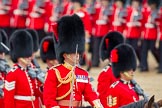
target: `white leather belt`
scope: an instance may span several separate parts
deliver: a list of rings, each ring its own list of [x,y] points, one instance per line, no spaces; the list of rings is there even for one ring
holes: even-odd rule
[[[155,25],[150,23],[146,23],[145,26],[147,28],[155,28]]]
[[[96,24],[100,25],[104,25],[108,23],[107,22],[106,20],[98,20],[97,19]]]
[[[112,24],[115,26],[121,26],[121,22],[117,21],[113,21]]]
[[[35,96],[22,96],[16,95],[15,94],[14,99],[27,101],[34,101],[35,100]]]

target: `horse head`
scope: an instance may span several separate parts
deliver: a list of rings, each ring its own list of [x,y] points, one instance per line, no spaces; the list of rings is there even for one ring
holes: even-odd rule
[[[157,101],[159,102],[153,102],[155,101],[154,94],[147,103],[146,103],[144,108],[158,108],[162,107],[162,100]]]

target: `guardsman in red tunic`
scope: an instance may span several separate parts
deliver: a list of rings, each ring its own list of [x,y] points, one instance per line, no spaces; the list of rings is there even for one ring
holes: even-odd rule
[[[135,92],[133,84],[132,85],[131,80],[133,79],[135,68],[136,70],[136,55],[134,49],[129,45],[124,43],[117,46],[111,51],[111,55],[112,69],[115,77],[120,79],[117,80],[117,81],[112,84],[108,90],[106,101],[107,101],[107,107],[103,107],[106,108],[118,108],[124,105],[126,105],[130,103],[135,102],[139,100],[139,95]]]
[[[29,14],[29,25],[27,25],[28,28],[36,30],[38,33],[39,39],[39,43],[41,42],[42,38],[46,36],[46,34],[44,30],[46,19],[46,11],[48,10],[46,10],[49,4],[49,2],[45,0],[36,0],[33,7],[31,12]]]
[[[105,67],[101,72],[98,77],[98,80],[97,91],[99,94],[99,98],[104,108],[106,108],[107,104],[106,97],[107,91],[111,84],[115,82],[117,80],[113,74],[112,70],[111,63],[109,63],[108,66]],[[113,31],[115,32],[110,32],[105,36],[103,38],[100,45],[100,49],[99,54],[100,52],[100,57],[103,61],[107,59],[110,60],[110,54],[111,50],[116,46],[119,44],[124,42],[124,38],[119,32]],[[110,62],[112,61],[108,61]]]
[[[90,19],[90,18],[89,14],[85,11],[84,6],[84,1],[82,0],[72,0],[73,6],[73,11],[72,9],[71,14],[76,14],[82,19],[84,26],[86,35],[86,39],[87,38],[91,36],[92,26]]]
[[[117,31],[123,33],[123,31],[125,27],[125,22],[126,12],[124,8],[124,6],[125,0],[115,0],[115,3],[113,7],[113,13],[112,11],[113,14],[111,19],[112,23],[111,31],[112,30],[113,31]]]
[[[71,12],[73,9],[73,5],[71,1],[72,0],[63,0],[62,4],[63,8],[63,12],[62,15],[65,16],[63,15],[67,15],[71,14]]]
[[[15,30],[17,29],[21,29],[26,28],[26,21],[28,14],[28,9],[29,7],[28,0],[19,0],[17,6],[17,7],[13,12],[13,23],[12,21],[13,24],[12,25]]]
[[[52,36],[48,36],[44,38],[43,38],[40,45],[40,56],[43,62],[47,64],[47,67],[45,71],[47,72],[51,67],[58,65],[58,60],[56,59],[56,55],[54,45],[54,41]],[[43,85],[42,87],[42,92],[43,90]]]
[[[9,37],[11,33],[10,29],[11,15],[11,0],[0,0],[0,22],[1,20],[0,27],[2,29],[4,29],[8,36]]]
[[[27,67],[31,64],[32,55],[33,51],[33,41],[31,36],[30,33],[29,33],[24,30],[18,30],[14,32],[11,37],[9,43],[11,47],[10,48],[10,55],[13,62],[15,63],[13,67],[7,75],[6,78],[5,82],[4,97],[4,103],[5,107],[3,108],[40,108],[38,101],[38,86],[35,80],[34,80],[29,76]]]
[[[89,52],[92,53],[93,40],[93,36],[94,34],[93,33],[95,25],[95,21],[96,7],[97,7],[96,2],[95,0],[85,0],[85,2],[84,6],[86,11],[89,15],[89,16],[91,23],[92,27],[91,31],[92,29],[91,34],[92,32],[90,39],[90,44],[89,42],[90,45]],[[85,57],[86,57],[86,56],[85,55]]]
[[[95,6],[96,8],[95,4],[96,6],[95,0],[86,0],[85,3],[84,7],[85,7],[86,12],[89,14],[91,23],[92,25],[92,30],[95,23],[94,20],[96,19],[94,19],[96,12]]]
[[[48,19],[47,17],[48,27],[47,32],[51,34],[53,32],[52,23],[56,22],[61,16],[62,14],[63,8],[61,4],[61,1],[59,0],[54,0],[53,2],[51,1],[49,5],[47,10],[49,10],[46,12],[47,14]]]
[[[34,81],[35,79],[35,81],[37,84],[38,88],[41,88],[37,91],[39,94],[38,93],[39,101],[40,106],[43,106],[43,92],[42,94],[43,90],[42,89],[43,87],[45,75],[45,72],[41,70],[37,60],[36,61],[35,55],[37,52],[39,48],[39,41],[38,34],[35,30],[31,29],[24,29],[31,34],[33,41],[33,51],[32,58],[32,62],[30,66],[28,66],[32,71],[33,69],[34,74],[35,72],[35,76],[34,78],[32,74],[31,76]]]
[[[46,108],[68,108],[70,107],[77,108],[81,106],[82,95],[83,97],[84,95],[84,99],[89,102],[93,106],[99,108],[103,108],[97,96],[97,95],[92,89],[88,76],[88,72],[87,72],[81,68],[82,67],[77,66],[79,62],[79,55],[80,55],[84,52],[85,36],[84,26],[80,18],[75,14],[71,16],[66,16],[62,17],[54,27],[55,34],[58,34],[58,38],[57,40],[55,39],[56,43],[55,44],[58,59],[60,63],[60,65],[56,66],[50,68],[48,72],[44,86],[44,101]]]
[[[40,45],[40,56],[43,62],[47,64],[47,69],[49,69],[53,66],[56,66],[58,64],[58,60],[56,58],[56,54],[54,46],[54,41],[52,36],[48,36],[44,38],[43,39]]]
[[[101,6],[96,8],[96,13],[94,17],[95,17],[95,21],[94,30],[93,37],[92,41],[93,39],[92,54],[92,66],[97,67],[99,66],[99,48],[102,37],[106,35],[109,32],[111,23],[110,18],[111,14],[112,16],[112,11],[110,5],[109,0],[101,0]]]
[[[3,93],[4,87],[5,77],[8,72],[10,69],[10,67],[5,59],[5,54],[8,52],[6,48],[5,48],[8,44],[8,39],[7,35],[4,30],[0,29],[0,108],[4,108],[4,91]]]
[[[160,0],[148,0],[148,7],[145,9],[143,9],[143,22],[142,20],[143,26],[143,33],[142,37],[143,39],[142,43],[141,56],[140,71],[143,72],[148,71],[148,65],[147,60],[148,54],[148,50],[152,50],[151,51],[153,55],[157,61],[158,62],[159,62],[158,51],[156,47],[155,46],[156,41],[158,36],[159,23],[159,19],[160,17],[158,9],[159,1]]]
[[[126,25],[126,26],[124,34],[126,37],[126,43],[130,44],[135,50],[138,58],[140,62],[140,46],[138,45],[139,39],[140,39],[142,30],[141,31],[142,24],[141,19],[142,21],[141,5],[140,7],[141,1],[139,0],[131,0],[131,7],[130,5],[127,9]]]

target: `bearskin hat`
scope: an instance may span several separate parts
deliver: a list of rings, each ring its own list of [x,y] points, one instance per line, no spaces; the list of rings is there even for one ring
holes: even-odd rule
[[[0,29],[0,53],[8,53],[8,51],[2,44],[3,44],[8,47],[8,38],[6,32],[2,29]],[[1,42],[2,42],[3,43],[1,43]]]
[[[85,0],[71,0],[72,2],[76,2],[80,3],[81,6],[83,6],[85,2]]]
[[[40,56],[44,63],[45,62],[46,62],[47,59],[56,59],[56,56],[54,44],[54,40],[52,36],[48,36],[42,39],[44,40],[41,41],[40,48]]]
[[[31,34],[25,30],[16,30],[11,36],[9,41],[10,49],[10,55],[13,62],[16,63],[18,58],[24,57],[28,57],[32,56],[33,50],[33,40]]]
[[[103,60],[108,59],[110,58],[110,53],[113,48],[119,44],[124,43],[124,38],[122,34],[116,31],[112,31],[112,32],[107,33],[102,39],[100,44],[99,53],[101,60],[105,61]]]
[[[136,55],[134,50],[130,45],[126,44],[120,44],[114,48],[111,52],[111,55],[112,69],[115,77],[118,78],[120,77],[120,73],[125,71],[129,71],[129,70],[133,69],[134,72],[136,69],[137,64],[136,61]]]
[[[57,48],[55,48],[57,52],[57,58],[60,63],[63,63],[64,58],[63,57],[63,53],[68,53],[66,54],[75,53],[76,51],[76,47],[78,44],[78,53],[82,54],[83,53],[85,48],[84,49],[85,43],[85,35],[84,26],[82,21],[79,16],[78,16],[75,14],[71,16],[65,16],[60,19],[57,23],[57,27],[54,27],[54,32],[55,36],[57,33],[58,37],[57,42],[55,37],[54,41],[55,39],[55,47]],[[55,30],[56,29],[58,30]]]
[[[148,5],[155,4],[156,4],[157,8],[160,4],[160,0],[148,0]]]
[[[39,39],[37,31],[36,31],[32,29],[26,29],[26,31],[30,33],[32,37],[33,41],[33,51],[36,52],[38,51],[39,45]]]

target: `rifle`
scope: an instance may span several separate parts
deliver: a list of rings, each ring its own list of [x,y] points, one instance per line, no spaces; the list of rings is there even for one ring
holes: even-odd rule
[[[72,102],[73,100],[74,95],[73,97],[73,90],[74,80],[75,76],[74,78],[75,73],[75,69],[77,65],[77,56],[78,44],[76,46],[76,50],[75,57],[76,55],[75,60],[74,66],[72,70],[73,74],[72,73],[73,77],[71,84],[72,82],[72,89],[70,97],[70,103],[69,108],[73,108]]]
[[[10,51],[10,50],[2,41],[0,44],[8,51]]]
[[[32,61],[32,62],[35,66],[35,68],[33,68],[30,66],[28,66],[28,72],[29,76],[33,79],[37,78],[40,82],[44,84],[45,76],[45,71],[42,71],[36,59],[34,58]]]
[[[137,84],[137,82],[133,79],[132,78],[131,82],[134,86],[134,90],[140,95],[143,96],[144,99],[148,100],[148,95],[145,94],[143,89],[141,88],[139,84]]]
[[[11,70],[9,69],[11,69],[9,65],[5,59],[0,59],[0,72],[2,72],[6,74]]]
[[[3,88],[4,86],[4,81],[2,80],[0,80],[0,98],[4,96]]]
[[[0,72],[4,72],[6,75],[10,70],[11,69],[7,61],[3,58],[1,58],[0,61]],[[10,50],[4,43],[0,42],[0,44],[3,48],[4,46],[5,51],[3,52],[7,52],[6,53],[10,51]]]
[[[3,58],[1,58],[0,61],[0,76],[1,78],[1,73],[4,73],[5,75],[8,74],[8,73],[10,70],[11,69],[7,61]],[[2,78],[0,81],[0,98],[4,96],[3,87],[4,89],[4,81]],[[3,48],[4,46],[5,51],[3,52],[7,52],[6,53],[10,51],[10,49],[4,44],[2,43],[4,42],[0,42],[0,44]]]
[[[38,80],[42,83],[44,83],[45,77],[45,71],[41,70],[40,66],[35,58],[32,60],[33,65],[34,64],[36,68],[35,70],[36,74],[36,78],[38,78]]]

